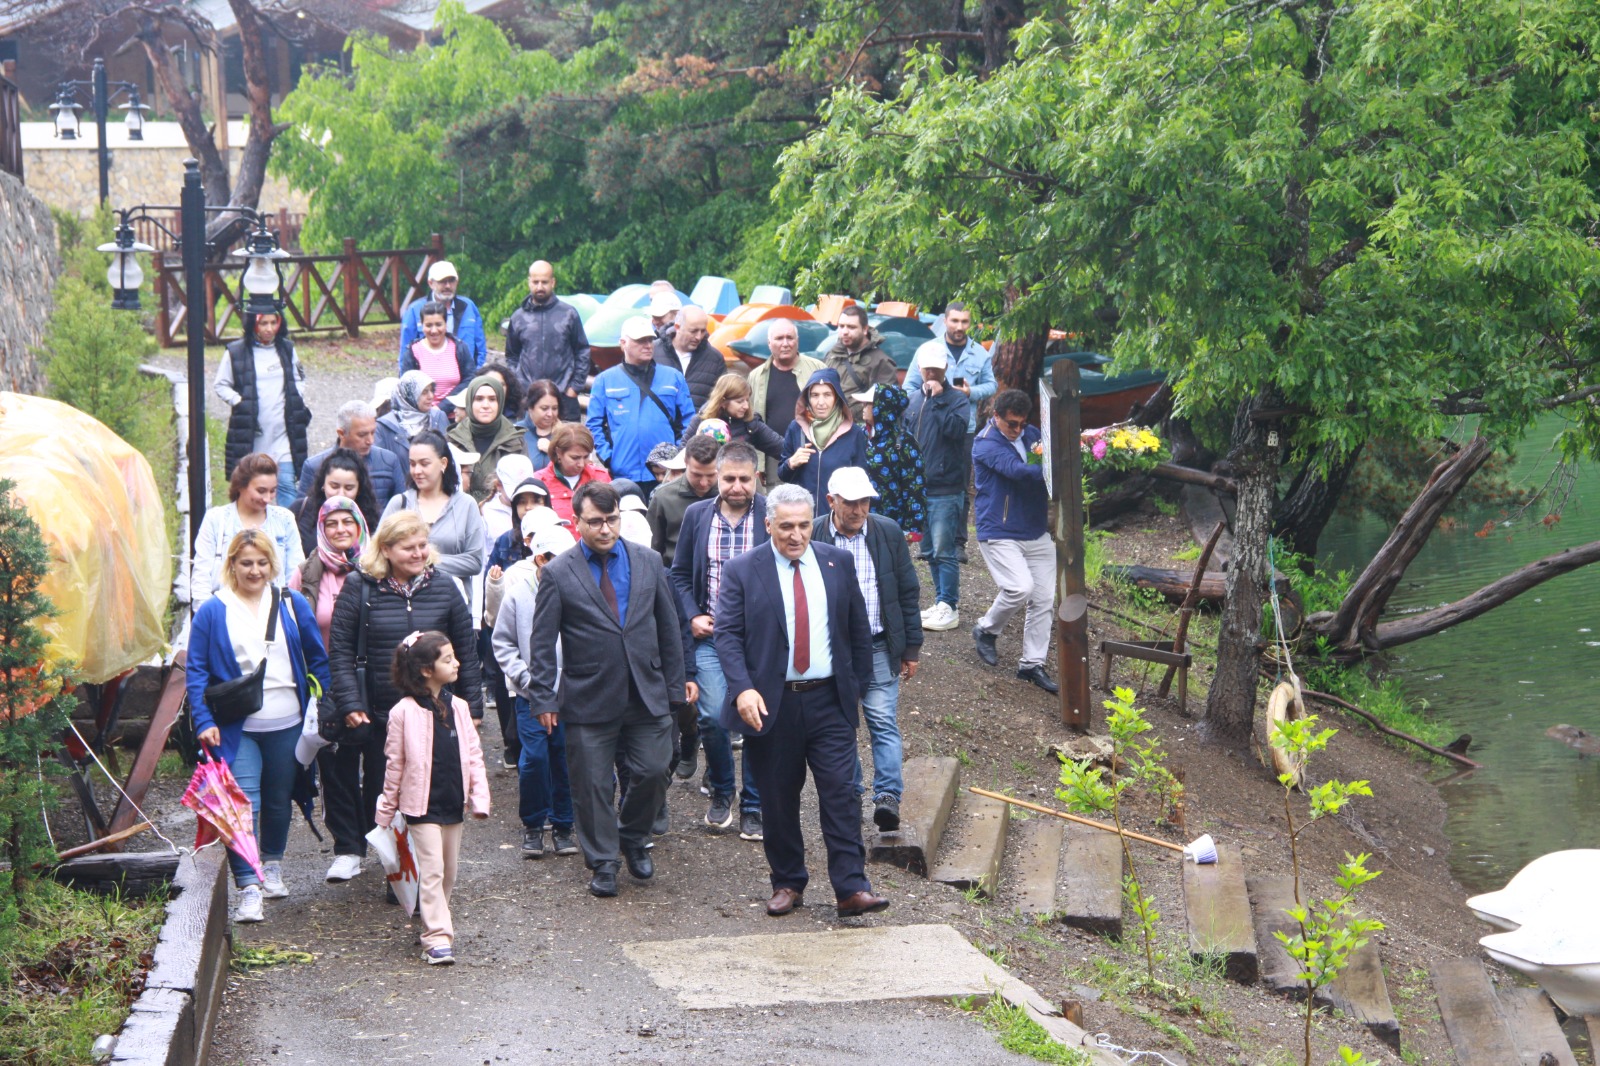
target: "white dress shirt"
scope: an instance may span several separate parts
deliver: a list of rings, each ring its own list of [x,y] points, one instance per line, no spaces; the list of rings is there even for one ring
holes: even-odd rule
[[[784,615],[789,641],[789,653],[785,681],[823,679],[833,675],[828,619],[827,593],[820,567],[813,548],[809,545],[799,561],[802,584],[805,591],[809,620],[810,660],[808,669],[802,673],[795,669],[793,655],[795,644],[795,607],[793,581],[794,570],[791,561],[779,553],[774,543],[771,548],[784,605]]]

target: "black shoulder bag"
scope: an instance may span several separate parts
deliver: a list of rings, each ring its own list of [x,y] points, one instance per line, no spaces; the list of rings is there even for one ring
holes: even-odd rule
[[[265,637],[268,652],[252,672],[237,678],[210,685],[204,690],[205,702],[217,726],[229,726],[240,722],[262,709],[266,663],[275,642],[278,614],[281,601],[280,594],[274,588]]]
[[[653,375],[653,364],[651,370],[650,381],[639,382],[643,397],[653,402],[667,419],[672,428],[674,444],[682,435],[682,429],[681,418],[676,414],[668,410],[667,406],[654,392],[652,387]]]

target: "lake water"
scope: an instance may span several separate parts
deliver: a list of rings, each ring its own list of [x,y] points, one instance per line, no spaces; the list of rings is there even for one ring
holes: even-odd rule
[[[1451,863],[1456,878],[1474,892],[1498,888],[1529,860],[1556,849],[1600,847],[1600,758],[1582,758],[1575,750],[1544,735],[1548,727],[1565,722],[1600,735],[1600,565],[1558,577],[1479,618],[1390,652],[1389,668],[1412,698],[1426,700],[1432,713],[1455,730],[1474,736],[1470,755],[1486,768],[1441,786],[1450,810],[1447,833],[1452,842]],[[1467,515],[1454,531],[1436,531],[1409,570],[1389,605],[1390,613],[1436,606],[1457,599],[1522,565],[1565,548],[1600,539],[1600,465],[1586,464],[1560,521],[1550,528],[1524,522],[1477,537],[1486,520],[1501,520],[1498,509]],[[1370,517],[1356,521],[1340,516],[1331,523],[1321,542],[1324,559],[1338,567],[1359,568],[1385,539],[1389,526]],[[1547,447],[1562,424],[1547,418],[1521,447],[1511,475],[1537,487],[1555,464]]]

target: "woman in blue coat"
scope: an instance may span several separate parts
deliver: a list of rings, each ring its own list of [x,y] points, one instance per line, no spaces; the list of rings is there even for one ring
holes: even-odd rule
[[[842,467],[867,467],[869,441],[862,429],[854,424],[837,371],[825,367],[814,372],[808,381],[797,406],[796,417],[786,431],[778,474],[781,481],[802,485],[812,493],[816,515],[827,512],[827,483],[833,472]]]
[[[280,566],[275,545],[261,530],[245,529],[232,538],[224,559],[221,590],[201,607],[193,621],[187,655],[186,678],[190,710],[198,739],[228,765],[252,806],[264,875],[260,879],[250,865],[230,852],[228,858],[240,896],[235,921],[255,923],[264,919],[263,898],[287,898],[281,870],[292,810],[291,794],[298,766],[294,752],[310,697],[312,677],[324,693],[331,691],[328,660],[312,608],[298,592],[279,592],[272,584]],[[251,673],[265,661],[261,709],[239,721],[219,726],[205,700],[206,687]],[[275,601],[278,608],[270,642],[268,631]]]

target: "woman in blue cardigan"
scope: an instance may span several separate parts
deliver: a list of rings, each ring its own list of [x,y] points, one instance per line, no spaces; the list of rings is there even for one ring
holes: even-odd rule
[[[797,405],[796,417],[785,434],[778,474],[781,481],[798,484],[812,492],[816,515],[827,513],[827,484],[833,472],[842,467],[867,467],[868,440],[861,428],[855,425],[836,369],[825,368],[813,372]]]
[[[224,559],[219,592],[199,609],[193,621],[187,655],[186,678],[190,710],[198,739],[228,765],[251,804],[265,878],[259,878],[249,864],[230,852],[228,858],[240,896],[235,921],[258,922],[264,919],[263,899],[288,897],[280,872],[292,814],[291,794],[298,766],[294,752],[311,692],[310,679],[314,677],[323,694],[331,690],[328,660],[312,608],[298,592],[279,591],[273,586],[280,566],[275,545],[261,530],[245,529],[232,538]],[[265,660],[262,708],[240,721],[219,726],[205,702],[206,687],[251,673]],[[273,604],[279,596],[276,627],[270,644],[266,637]]]

